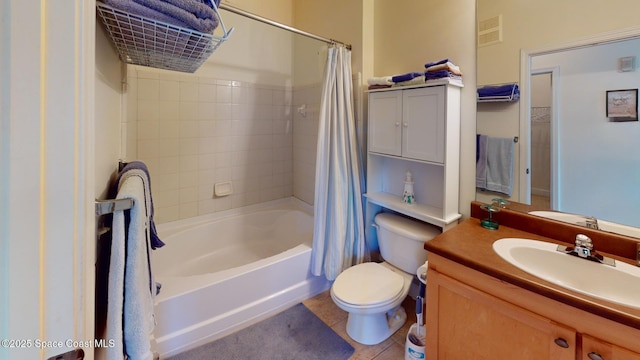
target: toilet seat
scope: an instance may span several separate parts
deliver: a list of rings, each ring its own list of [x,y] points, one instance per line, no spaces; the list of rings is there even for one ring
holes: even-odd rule
[[[335,281],[332,287],[332,291],[334,296],[344,303],[356,307],[367,307],[380,306],[394,301],[403,294],[403,289],[405,285],[404,278],[399,274],[377,263],[370,262],[354,266],[342,272]]]

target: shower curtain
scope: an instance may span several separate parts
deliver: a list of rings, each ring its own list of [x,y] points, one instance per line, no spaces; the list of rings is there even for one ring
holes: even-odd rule
[[[332,46],[328,50],[323,82],[322,96],[320,108],[316,166],[316,177],[314,209],[315,215],[311,270],[314,275],[319,276],[324,273],[327,279],[334,280],[344,269],[364,261],[365,247],[361,185],[362,179],[360,161],[358,152],[354,113],[351,65],[351,52],[343,46]]]

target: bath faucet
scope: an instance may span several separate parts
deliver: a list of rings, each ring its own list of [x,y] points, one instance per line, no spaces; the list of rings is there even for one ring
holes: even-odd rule
[[[585,221],[585,224],[587,228],[598,230],[599,228],[597,220],[595,217],[591,216],[592,217],[587,217]]]
[[[587,236],[583,234],[577,234],[575,240],[574,247],[568,247],[560,245],[557,247],[557,251],[561,252],[588,260],[615,267],[615,260],[601,255],[594,249],[592,240]]]

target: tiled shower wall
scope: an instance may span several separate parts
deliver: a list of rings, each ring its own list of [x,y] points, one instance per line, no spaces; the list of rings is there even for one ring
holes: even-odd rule
[[[130,66],[127,78],[126,116],[123,126],[123,158],[128,161],[136,159],[144,161],[150,169],[157,223],[161,223],[235,208],[294,195],[312,204],[315,170],[315,151],[317,139],[317,108],[320,100],[318,86],[304,87],[296,96],[290,87],[258,84],[217,79],[187,74],[151,70]],[[232,182],[233,194],[228,196],[214,196],[214,183]],[[306,118],[296,110],[303,102],[307,107]],[[297,169],[294,176],[294,162]]]

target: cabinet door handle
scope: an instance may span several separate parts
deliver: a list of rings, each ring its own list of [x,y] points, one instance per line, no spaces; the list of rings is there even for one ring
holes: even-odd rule
[[[400,125],[399,121],[398,123],[397,121],[395,124],[396,127],[399,127]]]
[[[404,122],[406,123],[403,123],[404,127],[408,127],[408,123]]]
[[[604,360],[604,359],[599,353],[593,352],[591,352],[588,354],[588,358],[592,360]]]
[[[556,345],[557,345],[563,348],[569,348],[569,344],[565,339],[561,338],[556,338],[554,341]]]

